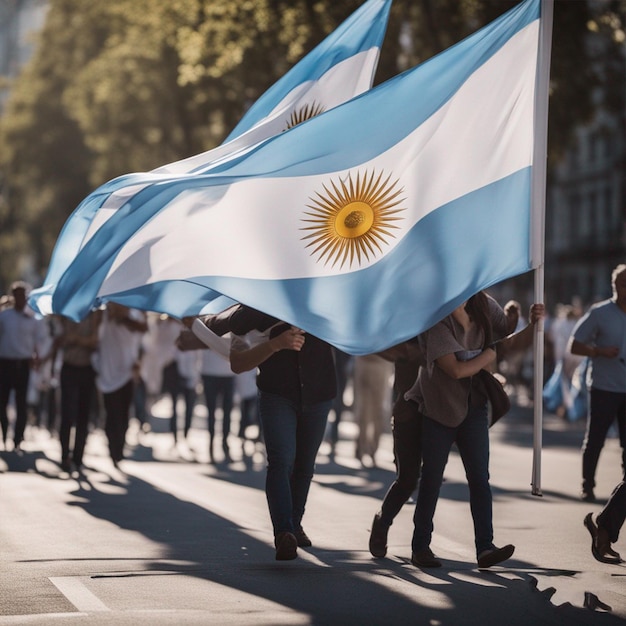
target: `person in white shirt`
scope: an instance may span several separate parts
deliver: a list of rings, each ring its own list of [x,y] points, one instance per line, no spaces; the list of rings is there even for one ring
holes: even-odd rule
[[[142,335],[148,330],[144,313],[110,301],[104,311],[99,331],[99,349],[94,364],[97,374],[96,383],[103,396],[105,412],[105,430],[108,440],[110,454],[116,468],[123,458],[126,434],[129,422],[129,412],[133,397],[134,377],[138,375],[139,357]]]
[[[371,466],[376,466],[376,455],[385,426],[391,416],[392,384],[393,364],[376,354],[356,356],[354,360],[354,414],[359,427],[355,456],[362,463],[367,456]]]
[[[180,321],[165,314],[147,313],[148,331],[143,335],[142,339],[140,369],[134,396],[136,416],[142,424],[142,428],[145,432],[150,429],[150,418],[153,405],[164,392],[171,393],[172,384],[164,379],[164,374],[167,370],[169,376],[170,367],[175,362],[177,349],[175,343],[181,329]]]
[[[10,286],[14,302],[13,306],[0,311],[0,422],[2,429],[3,444],[6,449],[9,424],[7,409],[11,392],[14,392],[16,414],[13,434],[14,450],[19,451],[23,440],[27,419],[27,394],[31,369],[38,368],[48,337],[47,327],[43,320],[36,319],[32,311],[27,308],[27,297],[30,286],[19,280]]]

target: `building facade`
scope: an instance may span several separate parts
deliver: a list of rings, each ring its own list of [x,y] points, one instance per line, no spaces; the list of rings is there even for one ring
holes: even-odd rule
[[[594,36],[591,31],[588,42],[590,54],[599,61],[596,70],[600,78],[600,86],[594,89],[595,115],[590,122],[576,129],[574,139],[564,157],[549,174],[546,215],[546,254],[545,261],[546,293],[549,304],[570,303],[578,298],[584,306],[611,296],[610,274],[619,263],[626,263],[626,43],[622,42],[618,52],[607,52],[606,40]]]
[[[591,124],[577,130],[575,144],[557,167],[549,187],[546,221],[546,290],[553,302],[571,302],[575,296],[587,304],[611,295],[610,274],[615,265],[626,262],[626,129],[625,118],[600,112]]]

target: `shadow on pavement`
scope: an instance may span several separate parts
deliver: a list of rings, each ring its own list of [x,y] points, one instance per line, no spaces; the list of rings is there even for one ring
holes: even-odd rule
[[[125,586],[149,576],[168,576],[170,590],[180,591],[167,598],[170,609],[206,609],[209,603],[212,612],[219,613],[221,603],[233,607],[232,591],[247,593],[239,598],[242,623],[267,623],[267,601],[275,604],[274,610],[295,619],[286,623],[361,625],[370,624],[501,624],[525,626],[529,624],[622,624],[621,620],[570,606],[553,607],[547,595],[534,590],[532,564],[519,563],[520,567],[498,571],[480,572],[465,562],[446,560],[440,570],[420,571],[403,558],[363,559],[362,552],[308,548],[317,561],[302,558],[289,562],[275,562],[272,547],[255,539],[232,522],[192,503],[181,500],[135,477],[126,475],[119,479],[103,474],[89,472],[78,479],[70,506],[79,507],[92,516],[143,536],[160,547],[160,558],[130,559],[123,549],[112,546],[108,569],[90,577],[94,581],[123,579]],[[220,585],[208,588],[211,596],[189,592],[189,578]],[[143,585],[141,592],[150,594],[150,590]]]

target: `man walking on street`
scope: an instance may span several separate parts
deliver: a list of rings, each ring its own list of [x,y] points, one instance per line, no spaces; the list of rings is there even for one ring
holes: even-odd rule
[[[590,390],[587,426],[583,446],[582,472],[583,476],[581,499],[588,502],[595,502],[595,477],[598,460],[611,424],[616,420],[622,449],[622,470],[626,472],[626,264],[620,264],[613,270],[612,277],[613,298],[594,304],[590,309],[579,321],[572,332],[569,348],[572,354],[590,357],[591,364],[588,379]]]
[[[14,428],[14,450],[20,450],[27,421],[27,392],[31,367],[37,368],[48,329],[41,320],[37,320],[26,306],[28,285],[20,281],[12,284],[11,289],[14,303],[12,308],[7,308],[0,312],[0,421],[2,429],[3,444],[6,446],[9,425],[7,409],[11,392],[14,391],[16,417]]]

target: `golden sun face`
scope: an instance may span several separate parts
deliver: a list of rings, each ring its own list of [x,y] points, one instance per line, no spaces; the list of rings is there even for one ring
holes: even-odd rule
[[[306,248],[313,248],[311,254],[326,264],[352,267],[355,262],[359,265],[382,252],[381,244],[387,244],[387,238],[395,237],[391,230],[399,228],[393,223],[403,219],[399,214],[406,209],[399,206],[405,199],[400,197],[404,189],[399,187],[399,180],[391,181],[391,174],[383,181],[383,173],[377,174],[373,170],[370,174],[356,173],[356,181],[350,174],[345,181],[331,181],[332,190],[324,186],[324,194],[317,192],[315,198],[310,198],[313,203],[307,207],[313,210],[304,214],[310,217],[301,219],[306,225],[301,230],[309,232],[301,240],[308,241]]]
[[[288,121],[285,130],[289,130],[299,124],[318,115],[326,110],[322,105],[313,101],[310,105],[307,104],[296,110],[292,111],[291,115]]]

